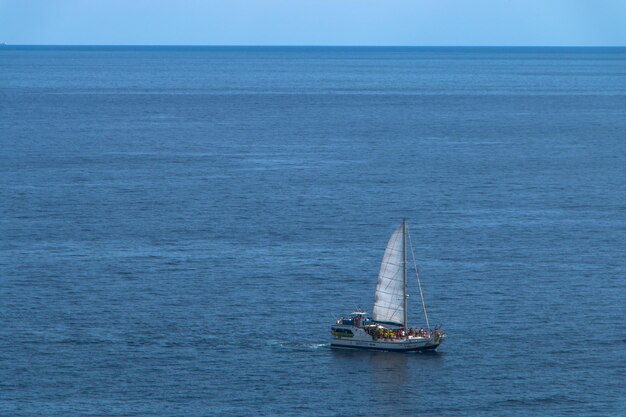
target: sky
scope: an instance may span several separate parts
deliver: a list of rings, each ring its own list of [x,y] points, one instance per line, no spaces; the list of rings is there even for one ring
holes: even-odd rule
[[[626,46],[626,0],[277,0],[0,0],[0,41],[7,44],[46,45],[364,45],[435,46]]]

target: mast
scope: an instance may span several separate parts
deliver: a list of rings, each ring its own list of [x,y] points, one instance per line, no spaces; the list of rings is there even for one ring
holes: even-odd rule
[[[406,217],[403,220],[403,271],[404,293],[404,322],[405,332],[408,327],[407,308],[408,301],[407,284],[407,256],[406,233],[407,232],[406,225]]]

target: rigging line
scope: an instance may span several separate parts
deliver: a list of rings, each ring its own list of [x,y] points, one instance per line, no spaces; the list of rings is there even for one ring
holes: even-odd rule
[[[416,263],[416,259],[414,253],[411,236],[408,232],[408,230],[407,229],[407,234],[409,238],[410,247],[414,265],[415,273],[417,279],[419,291],[421,299],[422,304],[422,308],[424,316],[427,326],[429,333],[430,331],[430,327],[424,300],[421,284]]]

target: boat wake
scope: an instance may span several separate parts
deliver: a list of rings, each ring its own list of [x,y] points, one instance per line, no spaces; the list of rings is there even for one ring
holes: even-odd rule
[[[306,345],[311,349],[315,349],[328,348],[330,347],[330,343],[323,343],[319,344],[312,344]]]
[[[296,351],[307,351],[323,349],[330,349],[330,343],[299,343],[294,344],[294,343],[290,341],[268,340],[267,345],[271,348],[277,348],[281,350]]]

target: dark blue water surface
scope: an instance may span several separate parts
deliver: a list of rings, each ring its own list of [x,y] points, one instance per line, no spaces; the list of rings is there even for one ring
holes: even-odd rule
[[[0,52],[0,415],[44,416],[93,415],[135,416],[292,415],[348,416],[475,415],[625,415],[626,404],[626,49],[440,48],[4,48]],[[442,323],[449,337],[437,355],[334,351],[329,348],[329,326],[337,317],[358,305],[370,310],[381,258],[388,236],[408,216],[431,322]],[[416,286],[411,280],[410,320],[422,325]]]

